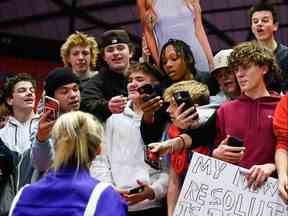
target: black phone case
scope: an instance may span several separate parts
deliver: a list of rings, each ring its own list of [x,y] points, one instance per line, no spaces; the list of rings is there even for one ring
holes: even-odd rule
[[[131,194],[140,193],[144,191],[144,186],[140,186],[135,188],[134,188],[130,190],[129,189],[129,194]]]
[[[228,141],[228,145],[234,147],[243,147],[244,146],[243,141],[239,138],[231,136],[230,136]]]
[[[183,107],[182,111],[184,111],[193,106],[194,106],[194,104],[192,98],[189,93],[190,92],[184,91],[180,91],[182,92],[177,92],[173,94],[173,96],[177,104],[177,106],[179,106],[183,103],[185,103],[184,107]],[[193,112],[197,111],[196,110],[195,108]]]
[[[153,87],[151,84],[146,84],[142,86],[137,89],[137,90],[139,93],[140,94],[148,94],[149,95],[153,93],[154,92]]]

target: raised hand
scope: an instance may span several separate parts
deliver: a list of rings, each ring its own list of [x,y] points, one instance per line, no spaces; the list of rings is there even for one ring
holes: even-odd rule
[[[52,112],[50,109],[48,112],[42,113],[40,119],[37,133],[36,137],[39,142],[45,142],[49,137],[53,127],[56,121],[57,120],[50,120],[49,117],[50,112]]]

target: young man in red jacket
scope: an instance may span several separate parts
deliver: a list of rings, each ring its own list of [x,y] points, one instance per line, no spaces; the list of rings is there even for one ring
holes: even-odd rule
[[[276,141],[275,137],[273,133],[272,118],[276,105],[281,98],[278,94],[267,90],[267,84],[279,71],[272,52],[266,48],[254,42],[246,42],[235,47],[229,58],[229,65],[234,72],[240,87],[242,93],[239,98],[224,104],[217,110],[216,125],[217,129],[215,141],[216,147],[213,152],[213,156],[219,159],[236,164],[248,169],[246,177],[249,186],[255,189],[263,184],[266,179],[276,170],[274,162],[274,157]],[[233,147],[229,146],[229,136],[237,137],[243,141],[243,147]]]

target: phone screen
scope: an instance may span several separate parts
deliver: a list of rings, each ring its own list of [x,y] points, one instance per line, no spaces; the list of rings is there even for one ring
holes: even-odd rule
[[[59,111],[60,107],[59,106],[59,102],[55,99],[48,96],[45,96],[44,103],[44,111],[45,113],[49,111],[50,111],[50,112],[47,118],[50,120],[56,120],[59,116]]]
[[[244,145],[242,139],[236,137],[230,136],[228,141],[228,145],[234,147],[243,147]]]

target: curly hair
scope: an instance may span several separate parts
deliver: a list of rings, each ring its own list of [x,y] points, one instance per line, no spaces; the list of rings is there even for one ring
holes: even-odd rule
[[[65,66],[70,66],[68,60],[70,53],[71,49],[74,47],[79,45],[84,47],[89,46],[90,48],[90,52],[91,58],[90,67],[95,67],[96,65],[97,56],[99,51],[98,50],[98,45],[94,37],[88,35],[84,33],[76,31],[76,32],[70,35],[62,46],[60,51],[62,60]]]
[[[268,68],[268,73],[264,74],[264,78],[266,85],[269,85],[272,79],[274,81],[280,79],[280,73],[278,64],[277,64],[275,56],[271,50],[261,45],[255,41],[251,41],[253,42],[247,42],[241,43],[233,48],[233,51],[230,55],[228,60],[229,64],[229,67],[234,71],[241,65],[248,65],[252,63],[258,66],[267,66]]]

